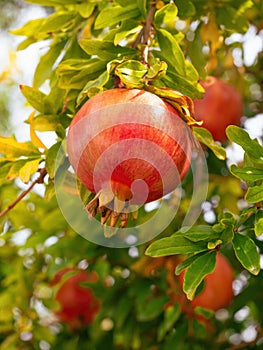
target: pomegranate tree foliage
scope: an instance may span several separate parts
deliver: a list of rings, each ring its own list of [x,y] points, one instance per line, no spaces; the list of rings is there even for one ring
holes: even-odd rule
[[[26,37],[17,47],[20,51],[40,40],[46,49],[36,68],[32,86],[21,86],[21,91],[34,111],[28,116],[22,116],[30,126],[30,141],[18,142],[14,136],[0,138],[0,200],[2,233],[0,237],[0,349],[111,349],[207,349],[210,345],[215,349],[235,349],[236,340],[240,348],[261,348],[263,331],[262,274],[260,267],[260,255],[262,251],[263,213],[262,209],[263,191],[263,147],[242,128],[231,126],[227,129],[227,137],[244,149],[244,160],[237,165],[228,166],[225,157],[225,145],[221,146],[214,142],[207,130],[193,126],[195,137],[206,146],[206,157],[209,173],[209,184],[206,204],[215,218],[207,223],[204,208],[195,225],[188,229],[181,226],[191,201],[192,177],[188,175],[182,184],[182,197],[177,215],[165,230],[152,242],[128,249],[111,249],[91,243],[74,232],[61,213],[55,196],[54,177],[62,168],[68,166],[66,154],[61,155],[60,166],[55,165],[58,150],[63,147],[67,129],[75,113],[88,98],[106,89],[114,88],[117,82],[128,87],[144,89],[167,87],[177,90],[191,98],[202,98],[203,91],[197,80],[211,74],[228,80],[242,93],[246,117],[253,117],[262,111],[262,94],[258,93],[262,80],[262,52],[251,66],[235,65],[234,54],[237,49],[243,50],[242,42],[231,34],[245,34],[250,25],[260,32],[263,21],[263,0],[222,0],[218,1],[198,0],[155,1],[137,0],[30,0],[29,3],[38,4],[53,9],[48,17],[32,20],[11,33]],[[214,269],[215,255],[218,250],[228,257],[236,274],[235,297],[226,314],[214,316],[206,310],[199,310],[204,317],[211,318],[209,329],[196,319],[189,319],[181,313],[179,303],[167,308],[169,300],[165,269],[160,268],[155,274],[144,276],[143,271],[133,271],[133,264],[146,254],[152,257],[181,254],[187,258],[176,267],[177,274],[186,269],[183,289],[189,299],[193,298],[204,277]],[[94,287],[94,293],[101,301],[102,307],[93,324],[77,330],[71,329],[54,318],[52,313],[57,307],[50,281],[55,272],[63,267],[78,264],[96,272],[100,278]],[[53,131],[58,141],[48,149],[41,139],[41,133]],[[45,187],[44,196],[33,191],[22,192],[17,178],[34,188]],[[250,339],[243,336],[248,324],[255,330],[255,336]],[[151,215],[141,207],[137,224]],[[171,207],[177,199],[172,196],[166,203]],[[28,237],[19,242],[19,236]]]

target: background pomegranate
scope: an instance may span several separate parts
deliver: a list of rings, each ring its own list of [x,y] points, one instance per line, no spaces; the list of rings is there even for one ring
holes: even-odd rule
[[[234,280],[234,272],[228,260],[221,254],[217,252],[216,259],[215,271],[204,278],[204,286],[201,292],[191,301],[187,300],[185,295],[182,290],[184,275],[184,271],[177,277],[174,277],[174,272],[175,264],[170,261],[170,266],[168,276],[168,282],[172,289],[171,296],[173,300],[180,303],[182,307],[182,311],[186,313],[190,316],[194,316],[194,309],[198,306],[215,311],[228,306],[232,300],[234,295],[233,294],[232,284]],[[178,277],[179,285],[173,281]],[[177,259],[175,263],[178,263]]]
[[[238,91],[235,90],[231,85],[220,79],[215,77],[209,76],[206,81],[200,82],[200,84],[204,87],[205,91],[203,99],[194,100],[195,117],[199,120],[203,120],[203,127],[207,128],[211,133],[215,140],[222,141],[226,140],[225,130],[228,125],[239,125],[243,112],[242,98]]]
[[[68,267],[66,267],[57,272],[52,281],[51,285],[54,286],[61,283],[55,295],[55,299],[60,305],[60,309],[55,313],[59,320],[68,324],[74,329],[83,325],[92,323],[96,314],[97,314],[100,308],[99,300],[95,297],[91,288],[79,284],[82,282],[88,282],[92,283],[96,282],[98,278],[95,273],[88,273],[87,271]],[[63,282],[62,279],[67,272],[71,272],[74,274],[69,276]]]
[[[156,277],[164,269],[166,269],[167,294],[169,295],[170,301],[165,306],[165,310],[176,303],[179,303],[181,307],[182,313],[186,314],[190,319],[198,319],[210,332],[213,329],[211,321],[194,312],[197,306],[215,311],[228,306],[234,297],[233,293],[232,284],[234,280],[234,272],[228,260],[221,254],[217,252],[216,259],[215,271],[204,278],[204,286],[200,293],[196,295],[192,301],[189,301],[183,291],[184,271],[178,276],[175,275],[175,269],[178,264],[183,261],[183,257],[178,255],[160,257],[156,258],[144,257],[140,258],[136,263],[132,265],[132,270],[138,274],[145,277]]]
[[[67,148],[70,162],[79,178],[90,191],[99,195],[87,207],[91,214],[95,215],[98,209],[102,212],[103,224],[109,216],[111,211],[110,206],[104,207],[115,198],[114,211],[121,212],[124,206],[128,201],[132,204],[141,204],[155,200],[172,191],[180,182],[185,175],[190,165],[191,149],[191,132],[186,123],[182,121],[173,107],[154,94],[142,90],[132,89],[122,89],[118,88],[102,92],[89,99],[77,113],[70,126],[67,139]],[[114,226],[117,219],[113,218],[110,225]],[[124,226],[128,222],[124,217]]]

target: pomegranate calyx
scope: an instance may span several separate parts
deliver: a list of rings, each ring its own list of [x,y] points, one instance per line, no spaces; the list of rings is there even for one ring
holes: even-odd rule
[[[194,105],[192,99],[189,97],[184,95],[178,91],[173,90],[168,88],[158,88],[154,86],[146,86],[145,89],[146,90],[157,95],[158,96],[174,107],[174,108],[177,112],[183,121],[184,120],[189,126],[196,125],[201,126],[203,123],[203,121],[197,120],[195,119],[194,114]]]
[[[122,200],[118,198],[118,195],[114,195],[112,191],[105,190],[101,190],[88,204],[85,208],[89,213],[92,219],[96,214],[100,213],[100,219],[102,226],[107,224],[111,227],[115,227],[117,224],[119,217],[120,219],[120,227],[125,228],[128,223],[130,208],[130,204],[129,200],[122,201]],[[132,214],[132,220],[134,217]]]

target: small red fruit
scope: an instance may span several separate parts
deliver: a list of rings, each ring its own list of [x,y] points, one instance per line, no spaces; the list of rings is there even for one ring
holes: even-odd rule
[[[97,314],[100,308],[99,300],[95,297],[91,288],[80,285],[83,282],[95,283],[99,277],[94,273],[88,273],[87,271],[68,267],[57,272],[52,281],[51,285],[53,286],[62,282],[55,295],[55,299],[60,305],[60,309],[55,313],[59,320],[68,324],[73,328],[77,328],[83,325],[92,323],[96,314]],[[65,281],[61,281],[64,275],[70,272],[74,273],[67,278],[66,277]]]
[[[117,88],[105,91],[90,98],[77,113],[70,126],[67,139],[67,148],[70,162],[78,177],[89,190],[97,195],[93,201],[87,206],[87,210],[94,216],[97,212],[101,212],[103,224],[111,216],[110,226],[114,226],[119,215],[112,215],[112,211],[119,214],[130,204],[143,204],[160,198],[175,189],[187,172],[190,165],[191,149],[191,132],[186,123],[182,121],[177,112],[172,106],[154,94],[146,91],[134,89]],[[124,227],[127,223],[127,216],[122,218]]]
[[[199,83],[204,87],[205,91],[203,99],[194,100],[194,104],[195,116],[197,120],[203,120],[203,127],[208,129],[216,141],[224,141],[227,139],[225,131],[226,127],[230,125],[239,125],[243,112],[242,98],[238,91],[235,90],[231,85],[220,79],[215,77],[209,76],[206,81]]]

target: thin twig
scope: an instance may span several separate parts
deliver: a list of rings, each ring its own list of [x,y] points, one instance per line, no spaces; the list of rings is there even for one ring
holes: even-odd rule
[[[153,4],[150,9],[147,16],[146,21],[144,28],[143,38],[144,40],[144,44],[147,44],[150,36],[152,25],[152,23],[154,15],[156,8]]]
[[[148,49],[149,39],[151,34],[152,24],[153,19],[156,8],[154,4],[150,9],[147,16],[145,23],[143,27],[139,33],[133,45],[133,48],[136,48],[140,43],[142,46],[142,54],[143,62],[146,64],[148,64]]]
[[[142,41],[143,39],[143,47],[142,54],[143,60],[145,64],[148,64],[148,56],[149,48],[148,46],[151,33],[153,19],[156,8],[155,6],[151,6],[147,16],[146,21],[144,28],[143,36]]]
[[[19,203],[33,188],[36,184],[42,184],[47,173],[46,169],[44,168],[43,168],[39,170],[39,172],[40,174],[38,178],[32,182],[30,186],[17,197],[10,205],[1,212],[0,213],[0,218],[4,216],[5,215]]]

